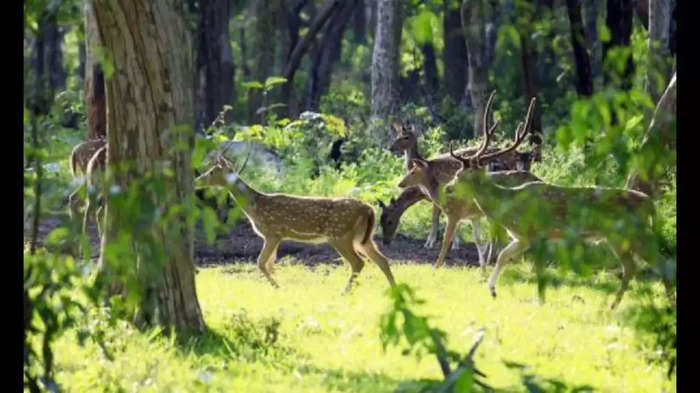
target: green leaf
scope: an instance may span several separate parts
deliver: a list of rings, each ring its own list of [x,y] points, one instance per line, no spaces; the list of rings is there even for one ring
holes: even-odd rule
[[[433,37],[432,30],[432,21],[436,18],[434,14],[427,10],[423,10],[420,14],[416,16],[413,20],[412,26],[415,37],[418,44],[423,44],[428,42],[432,42]]]
[[[273,87],[276,85],[284,83],[288,82],[287,81],[287,79],[283,77],[273,76],[272,76],[266,79],[264,86],[265,91],[269,91]]]
[[[249,82],[245,82],[241,83],[241,86],[245,88],[252,89],[262,89],[264,88],[263,84],[257,81],[247,81]]]
[[[202,220],[207,242],[210,246],[214,243],[216,234],[216,230],[218,225],[218,219],[216,214],[214,210],[207,206],[202,209]]]

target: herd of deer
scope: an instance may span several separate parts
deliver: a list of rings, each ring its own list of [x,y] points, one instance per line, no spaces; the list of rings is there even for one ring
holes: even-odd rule
[[[451,143],[449,152],[426,161],[418,152],[415,131],[395,124],[396,135],[390,150],[397,152],[404,151],[407,173],[398,185],[404,192],[387,206],[380,202],[384,243],[389,243],[396,230],[400,216],[409,206],[427,198],[433,205],[432,227],[425,246],[431,248],[436,241],[440,211],[447,216],[446,229],[435,268],[442,266],[459,222],[463,220],[471,221],[482,275],[493,252],[493,244],[482,244],[479,221],[483,216],[505,229],[512,241],[498,253],[494,269],[488,281],[489,290],[494,298],[496,280],[504,265],[522,253],[537,241],[562,240],[573,233],[585,241],[606,242],[622,264],[622,282],[611,308],[617,307],[635,271],[635,256],[649,263],[655,263],[660,256],[648,251],[648,244],[653,241],[652,223],[654,212],[652,201],[646,194],[633,190],[596,187],[563,187],[549,184],[528,172],[531,154],[516,151],[528,132],[535,99],[531,100],[525,119],[516,129],[514,142],[506,148],[498,149],[488,147],[498,123],[487,125],[495,92],[489,98],[483,114],[483,140],[478,148],[453,151]],[[278,246],[283,239],[309,243],[327,243],[349,262],[352,272],[345,289],[350,291],[353,281],[364,267],[363,256],[377,264],[392,286],[395,282],[387,258],[379,251],[374,241],[375,213],[370,205],[352,198],[321,198],[262,193],[249,186],[239,176],[246,164],[239,170],[219,154],[209,169],[195,180],[195,188],[224,187],[248,217],[255,232],[264,239],[264,244],[257,260],[258,267],[273,286],[278,286],[272,275]],[[106,139],[85,141],[74,148],[71,155],[71,171],[84,171],[88,190],[95,187],[106,162]],[[95,192],[89,192],[82,221],[84,232],[93,205]],[[77,212],[77,190],[69,198],[72,216]],[[100,206],[95,215],[100,230]],[[487,171],[484,166],[497,167],[497,171]]]

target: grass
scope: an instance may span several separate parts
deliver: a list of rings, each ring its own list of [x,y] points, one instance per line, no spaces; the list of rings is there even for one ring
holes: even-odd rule
[[[393,392],[400,383],[425,378],[442,378],[435,358],[402,357],[400,348],[389,348],[383,353],[379,339],[378,317],[387,310],[388,300],[384,295],[388,284],[377,267],[369,264],[359,277],[359,284],[349,296],[341,293],[349,274],[349,267],[321,265],[312,269],[282,261],[276,268],[276,277],[282,288],[274,290],[251,263],[199,269],[196,279],[199,300],[210,332],[203,336],[177,337],[158,334],[158,330],[138,331],[124,323],[108,330],[107,341],[116,360],[108,361],[97,346],[88,342],[81,348],[71,331],[61,337],[56,344],[57,381],[66,391],[102,391],[181,392],[193,391],[258,392]],[[643,351],[636,344],[633,329],[622,326],[619,319],[622,311],[631,304],[633,296],[626,296],[617,312],[607,310],[613,295],[602,290],[577,284],[574,278],[547,289],[545,304],[540,304],[530,264],[517,264],[506,268],[499,280],[497,300],[492,299],[476,268],[444,268],[435,272],[429,265],[395,264],[392,269],[398,281],[409,283],[426,302],[416,311],[431,317],[430,324],[447,331],[449,348],[466,352],[479,328],[486,327],[485,338],[476,355],[477,366],[488,375],[487,382],[498,388],[522,391],[519,372],[505,367],[505,360],[530,365],[529,371],[543,377],[560,379],[570,385],[591,385],[596,391],[624,393],[675,391],[675,378],[666,381],[663,367],[647,363]],[[612,273],[601,273],[586,280],[600,284],[619,282]],[[628,295],[648,283],[636,279]]]

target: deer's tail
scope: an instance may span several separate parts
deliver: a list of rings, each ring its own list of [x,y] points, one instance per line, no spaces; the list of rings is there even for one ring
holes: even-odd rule
[[[368,207],[368,225],[365,234],[361,243],[365,244],[369,241],[372,234],[374,230],[376,220],[374,210],[370,207]]]

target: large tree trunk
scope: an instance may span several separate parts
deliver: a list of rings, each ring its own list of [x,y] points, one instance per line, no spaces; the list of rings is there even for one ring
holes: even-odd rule
[[[593,83],[590,57],[586,49],[584,28],[581,13],[581,0],[567,0],[567,7],[571,33],[571,38],[576,66],[577,76],[577,81],[576,85],[578,94],[584,96],[589,96],[593,94]]]
[[[231,15],[231,5],[229,0],[200,0],[199,8],[197,74],[196,72],[198,85],[196,89],[197,95],[195,110],[195,130],[200,133],[213,122],[222,110],[224,105],[233,105],[234,68],[233,59],[229,36],[229,22]]]
[[[192,199],[193,173],[190,160],[194,142],[193,120],[194,76],[194,46],[185,19],[185,0],[136,0],[128,1],[98,0],[93,3],[101,42],[110,54],[114,73],[106,80],[108,139],[107,164],[111,169],[129,163],[128,170],[115,171],[114,181],[125,193],[136,182],[152,175],[161,183],[163,191],[157,194],[144,189],[140,198],[143,204],[157,206],[163,215],[172,215],[166,225],[156,219],[143,232],[124,225],[128,216],[135,214],[117,202],[112,193],[106,193],[105,232],[103,236],[100,260],[102,276],[109,282],[116,277],[109,274],[117,267],[130,272],[144,286],[138,299],[137,320],[150,324],[160,324],[177,328],[203,331],[205,327],[195,288],[193,256],[193,231],[187,220],[188,212],[173,213]],[[111,248],[123,230],[129,231],[129,250],[117,257]],[[136,234],[145,232],[153,238],[147,243]],[[143,216],[149,212],[137,212]]]
[[[99,39],[99,33],[91,0],[85,1],[84,13],[86,38],[85,93],[86,129],[86,138],[91,139],[102,137],[106,137],[106,111],[105,88],[104,74],[102,68],[95,52],[97,47],[101,46]]]
[[[320,98],[329,88],[333,66],[340,59],[342,47],[342,40],[345,29],[355,11],[357,0],[346,0],[341,9],[333,15],[326,27],[325,32],[319,43],[320,47],[316,52],[312,66],[309,84],[309,93],[306,106],[308,110],[317,111],[320,106]]]
[[[607,9],[606,24],[611,33],[611,40],[603,44],[603,63],[607,58],[610,50],[614,47],[629,47],[632,30],[633,10],[633,0],[607,0]],[[633,82],[634,65],[631,53],[626,62],[624,71],[621,77],[621,87],[624,89],[631,89]],[[613,70],[609,68],[604,75],[606,84],[611,83]]]
[[[648,24],[649,28],[648,46],[649,60],[649,65],[646,77],[646,90],[652,97],[655,102],[659,99],[666,82],[670,76],[671,68],[671,57],[669,41],[670,41],[671,9],[671,0],[649,0]]]
[[[483,116],[488,94],[488,70],[486,48],[487,37],[486,34],[486,23],[491,19],[490,16],[492,11],[488,0],[464,0],[461,9],[461,17],[468,57],[469,72],[468,79],[468,87],[471,98],[473,110],[473,128],[475,135],[479,135],[483,127]]]
[[[401,38],[401,2],[397,0],[378,0],[374,45],[372,59],[371,94],[372,100],[371,105],[372,116],[382,118],[395,113],[399,108],[400,103],[399,56],[399,49]]]
[[[464,100],[467,77],[468,62],[466,45],[462,29],[460,13],[458,3],[451,0],[446,0],[445,4],[443,20],[444,40],[443,62],[445,66],[444,79],[444,85],[447,92],[458,104]]]

